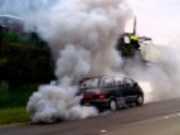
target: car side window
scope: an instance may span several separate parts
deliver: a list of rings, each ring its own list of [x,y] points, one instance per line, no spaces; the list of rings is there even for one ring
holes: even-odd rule
[[[123,82],[122,79],[118,78],[115,78],[115,86],[120,87],[118,86],[122,86]]]
[[[103,78],[102,87],[105,88],[113,88],[114,86],[114,79],[112,78],[105,78],[104,80]]]
[[[128,85],[133,86],[134,82],[132,79],[126,78],[123,80],[123,83]]]

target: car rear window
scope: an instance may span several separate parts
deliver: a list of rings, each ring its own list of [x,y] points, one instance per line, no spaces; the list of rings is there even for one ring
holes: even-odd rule
[[[92,79],[87,79],[80,84],[80,88],[83,89],[93,88],[97,88],[99,83],[99,78],[94,78]]]

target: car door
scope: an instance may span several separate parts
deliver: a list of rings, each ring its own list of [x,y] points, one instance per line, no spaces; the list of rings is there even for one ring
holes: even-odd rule
[[[102,87],[103,85],[103,90],[106,91],[107,91],[109,99],[111,99],[113,96],[117,101],[118,102],[120,98],[121,101],[122,96],[123,98],[121,87],[117,87],[116,84],[115,78],[113,77],[109,78],[108,76],[108,78],[104,78],[103,80]]]
[[[132,102],[135,98],[135,92],[133,88],[133,84],[131,80],[132,79],[126,78],[123,79],[123,84],[122,85],[123,87],[122,92],[123,90],[123,95],[126,99],[126,101],[127,103]]]
[[[126,106],[126,99],[127,101],[125,94],[126,96],[126,91],[124,91],[124,86],[122,85],[123,83],[121,78],[115,78],[115,91],[114,92],[116,93],[117,97],[117,101],[119,108],[122,108]]]
[[[113,78],[109,77],[104,77],[106,78],[102,78],[100,86],[101,86],[104,91],[113,91],[115,87],[115,83]]]
[[[127,93],[123,93],[123,87],[122,82],[123,84],[122,79],[118,78],[115,78],[115,90],[117,94],[118,97],[125,97],[123,96]]]
[[[134,87],[134,81],[132,79],[128,78],[127,77],[124,81],[126,85],[128,92],[128,96],[127,94],[129,102],[134,102],[132,101],[136,100],[137,96],[137,92],[135,88]]]

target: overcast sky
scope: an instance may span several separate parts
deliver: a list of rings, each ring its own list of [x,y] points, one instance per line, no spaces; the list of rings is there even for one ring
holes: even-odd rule
[[[132,7],[133,8],[138,20],[138,33],[140,34],[152,36],[154,39],[154,40],[158,41],[158,42],[163,40],[163,43],[172,43],[176,42],[177,39],[179,39],[180,33],[180,0],[129,0],[130,4]]]

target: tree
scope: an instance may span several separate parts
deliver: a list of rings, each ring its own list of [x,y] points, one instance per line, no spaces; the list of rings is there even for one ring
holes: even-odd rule
[[[17,33],[13,31],[9,30],[1,30],[0,32],[1,37],[0,48],[0,82],[6,82],[12,87],[22,86],[23,85],[35,83],[46,83],[55,78],[53,72],[53,67],[54,69],[52,58],[51,60],[50,50],[47,45],[38,35],[34,36],[34,34],[32,37],[32,33]]]

